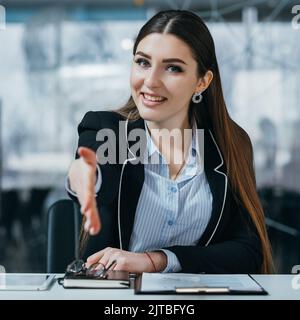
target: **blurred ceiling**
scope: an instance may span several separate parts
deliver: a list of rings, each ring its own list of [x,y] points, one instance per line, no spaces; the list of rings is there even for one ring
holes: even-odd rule
[[[148,9],[160,10],[165,9],[185,9],[200,12],[202,17],[213,18],[213,13],[216,12],[220,14],[228,20],[240,20],[242,16],[242,9],[249,7],[256,7],[259,21],[267,18],[269,20],[283,20],[290,21],[293,16],[291,12],[293,6],[299,4],[300,4],[299,0],[246,0],[242,1],[238,0],[157,0],[58,0],[2,0],[1,4],[5,6],[8,10],[18,8],[23,9],[27,7],[60,6],[74,7],[75,6],[82,6],[90,8],[116,9],[120,10],[125,9],[138,8],[147,10]]]

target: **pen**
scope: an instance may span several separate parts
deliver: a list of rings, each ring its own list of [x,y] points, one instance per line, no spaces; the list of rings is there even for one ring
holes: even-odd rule
[[[230,291],[228,287],[179,287],[181,288],[177,287],[179,288],[175,288],[176,293],[229,293]]]

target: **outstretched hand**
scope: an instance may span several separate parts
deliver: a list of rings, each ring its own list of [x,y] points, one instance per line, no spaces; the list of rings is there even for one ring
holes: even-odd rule
[[[97,207],[95,196],[96,164],[97,166],[96,156],[95,152],[88,148],[84,147],[80,147],[78,150],[79,158],[73,161],[69,171],[69,176],[70,186],[73,191],[76,192],[81,208],[80,207],[81,212],[86,218],[84,229],[92,235],[96,234],[100,231],[101,227],[101,222],[99,213]]]

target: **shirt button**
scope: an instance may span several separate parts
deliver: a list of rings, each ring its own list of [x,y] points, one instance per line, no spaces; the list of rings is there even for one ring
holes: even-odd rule
[[[177,192],[177,188],[173,186],[170,188],[171,192],[176,193]]]
[[[171,220],[169,220],[168,223],[169,226],[173,225],[173,221]]]

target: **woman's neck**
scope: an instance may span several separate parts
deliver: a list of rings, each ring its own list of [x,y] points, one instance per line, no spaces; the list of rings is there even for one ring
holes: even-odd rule
[[[177,121],[177,122],[169,120],[168,121],[160,122],[146,121],[147,127],[154,143],[159,150],[164,156],[169,163],[181,163],[185,157],[187,151],[190,145],[192,137],[192,132],[188,117],[187,117],[181,121]]]
[[[189,124],[189,119],[188,115],[183,119],[176,120],[172,119],[169,119],[165,121],[157,122],[146,120],[146,122],[147,126],[150,131],[150,133],[152,133],[152,129],[157,129],[153,131],[156,132],[163,129],[167,129],[170,132],[175,129],[179,129],[183,133],[185,129],[190,129],[191,127],[190,122]]]

